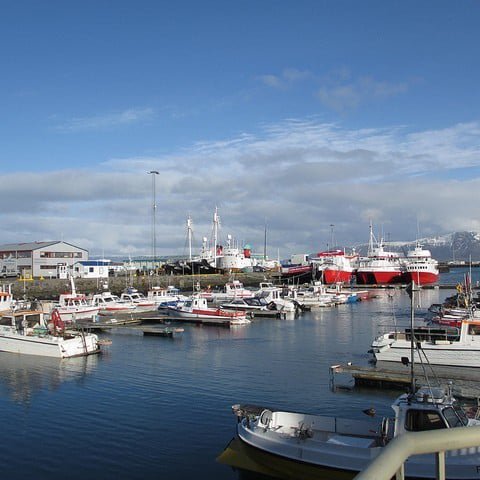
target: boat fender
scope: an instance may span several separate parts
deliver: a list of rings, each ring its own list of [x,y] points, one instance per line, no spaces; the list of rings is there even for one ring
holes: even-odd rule
[[[387,445],[386,444],[388,440],[389,424],[389,418],[385,417],[382,420],[380,430],[381,441],[383,445]]]
[[[259,418],[258,422],[266,429],[268,428],[270,423],[272,419],[272,411],[267,409],[266,409],[264,410],[263,410],[259,417]]]

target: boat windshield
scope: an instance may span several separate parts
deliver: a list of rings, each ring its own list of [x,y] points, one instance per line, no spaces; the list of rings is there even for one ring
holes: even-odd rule
[[[465,413],[462,409],[457,406],[450,406],[443,409],[443,414],[450,428],[465,426],[469,423]]]

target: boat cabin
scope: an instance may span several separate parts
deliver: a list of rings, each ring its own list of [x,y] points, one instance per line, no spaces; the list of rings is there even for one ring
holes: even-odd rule
[[[447,392],[443,389],[438,387],[434,388],[422,387],[416,393],[414,397],[407,394],[401,395],[391,407],[395,412],[395,436],[407,432],[415,432],[429,430],[460,427],[468,425],[477,421],[469,419],[461,408],[457,406],[449,388]]]
[[[0,330],[11,332],[13,330],[25,335],[31,335],[35,333],[47,333],[47,328],[43,312],[30,310],[23,311],[19,311],[6,314],[0,317]]]

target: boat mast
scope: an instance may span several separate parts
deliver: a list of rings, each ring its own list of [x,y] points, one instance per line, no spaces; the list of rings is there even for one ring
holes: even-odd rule
[[[265,219],[264,236],[264,259],[266,262],[267,256],[267,228],[266,221]]]
[[[369,256],[373,254],[374,246],[374,241],[373,226],[371,221],[369,226],[370,232],[369,240],[368,253]]]
[[[213,242],[214,268],[217,268],[217,253],[218,233],[218,226],[219,222],[218,213],[218,209],[216,206],[215,209],[213,219]]]
[[[189,260],[191,263],[192,259],[192,220],[190,216],[191,215],[188,215],[187,220],[187,234],[189,249]]]

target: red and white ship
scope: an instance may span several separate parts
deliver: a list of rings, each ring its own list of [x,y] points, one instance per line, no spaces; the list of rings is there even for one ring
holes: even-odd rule
[[[359,265],[356,271],[356,280],[357,284],[368,285],[382,285],[398,283],[402,283],[404,268],[402,261],[398,253],[386,251],[384,247],[383,239],[377,242],[373,233],[372,225],[370,225],[370,237],[367,257],[359,260]]]
[[[313,274],[315,278],[321,278],[324,284],[349,283],[354,275],[355,270],[354,266],[354,262],[358,259],[358,255],[347,255],[344,250],[338,249],[318,253],[317,256],[311,259]]]
[[[408,251],[405,261],[405,270],[403,276],[403,283],[410,283],[413,281],[418,285],[427,285],[437,283],[439,276],[438,262],[432,258],[430,251],[425,249],[418,243],[415,248],[416,249]]]

